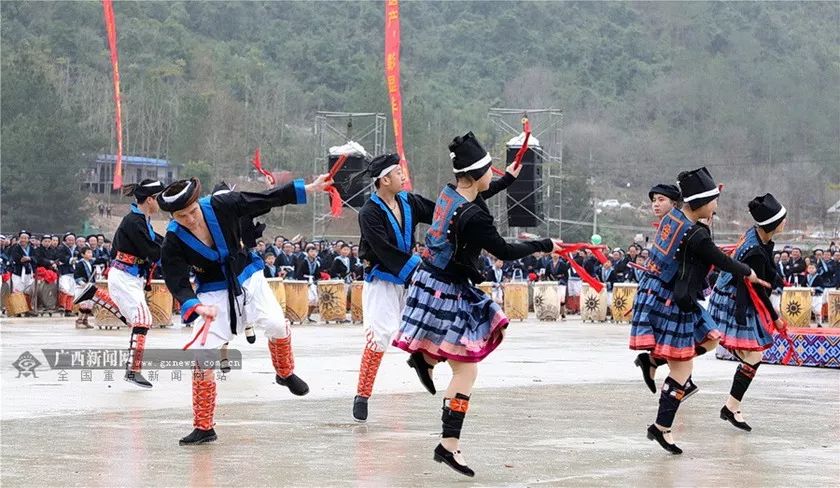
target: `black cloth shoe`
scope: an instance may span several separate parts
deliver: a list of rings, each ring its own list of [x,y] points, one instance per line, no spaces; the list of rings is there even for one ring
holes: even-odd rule
[[[190,434],[179,441],[179,445],[183,446],[188,445],[196,445],[215,441],[217,440],[217,436],[214,430],[215,429],[203,430],[195,428]]]
[[[231,369],[229,361],[229,359],[225,358],[220,360],[220,371],[225,374],[230,373]]]
[[[277,384],[287,387],[291,393],[297,396],[304,396],[309,392],[309,388],[306,382],[293,373],[290,376],[286,378],[276,375],[275,379]]]
[[[653,376],[650,375],[650,368],[655,368],[656,366],[651,362],[649,353],[638,354],[634,364],[641,368],[643,379],[645,383],[652,393],[656,394],[657,388]]]
[[[96,287],[94,283],[88,283],[82,291],[79,296],[75,298],[73,304],[76,305],[84,301],[91,300],[95,295],[96,291]]]
[[[735,414],[740,412],[733,412],[724,405],[720,412],[720,418],[723,420],[728,421],[735,427],[748,432],[751,432],[752,429],[750,425],[745,422],[738,421],[735,417]]]
[[[672,454],[678,455],[683,453],[682,449],[681,449],[675,444],[671,444],[666,441],[663,434],[670,433],[670,430],[666,431],[662,431],[653,424],[651,424],[647,430],[647,438],[650,440],[656,440],[660,445],[664,449]]]
[[[690,397],[699,391],[699,387],[694,383],[691,377],[689,377],[684,387],[684,395],[681,402],[684,402]]]
[[[152,388],[153,385],[147,380],[144,377],[141,372],[127,371],[124,380],[135,385],[143,388]]]
[[[434,455],[433,459],[439,463],[443,463],[447,465],[457,472],[469,477],[474,477],[475,473],[472,469],[465,465],[460,464],[454,457],[455,453],[452,452],[443,447],[442,444],[438,444],[434,451]]]
[[[368,414],[368,398],[360,396],[356,396],[354,400],[353,411],[353,417],[356,422],[363,423],[367,422]]]
[[[431,372],[433,368],[425,360],[422,353],[416,352],[411,354],[411,356],[407,362],[410,367],[414,369],[421,383],[430,394],[435,395],[436,391]]]
[[[248,343],[253,344],[256,342],[256,336],[255,331],[253,327],[247,327],[245,330],[246,339]]]

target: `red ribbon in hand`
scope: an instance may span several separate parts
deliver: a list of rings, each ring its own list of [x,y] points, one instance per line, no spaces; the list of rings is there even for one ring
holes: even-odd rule
[[[203,323],[200,329],[196,333],[194,337],[181,349],[186,350],[194,344],[196,340],[201,339],[200,343],[203,347],[206,343],[207,337],[214,319],[210,318],[204,318]]]
[[[523,131],[525,135],[523,143],[520,148],[517,152],[515,156],[514,161],[515,168],[519,168],[521,166],[521,162],[524,156],[528,149],[528,142],[531,134],[531,130],[530,123],[526,115],[522,119]]]
[[[331,215],[334,217],[338,217],[342,215],[343,201],[337,189],[333,184],[329,184],[324,190],[330,195],[330,201]],[[342,154],[329,171],[329,181],[334,181],[335,176],[345,163],[348,158],[348,154]]]
[[[751,301],[756,310],[759,321],[764,329],[772,336],[775,327],[770,312],[761,300],[751,282],[746,277],[744,281]],[[795,359],[797,365],[801,364],[801,360],[795,350],[794,344],[787,332],[787,328],[777,329],[779,335],[787,344],[787,350],[781,362],[786,365]]]
[[[598,246],[582,243],[561,243],[562,250],[556,252],[559,256],[566,260],[584,282],[590,285],[598,294],[603,290],[603,284],[593,277],[581,266],[573,259],[573,254],[580,250],[590,250],[602,264],[608,260],[601,250],[607,247],[602,245]]]
[[[263,168],[260,159],[260,152],[259,148],[256,148],[254,156],[252,162],[256,170],[260,173],[265,176],[270,185],[273,186],[277,183],[272,173],[268,171]]]

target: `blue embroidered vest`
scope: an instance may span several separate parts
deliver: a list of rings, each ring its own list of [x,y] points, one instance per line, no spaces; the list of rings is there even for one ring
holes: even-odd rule
[[[469,202],[453,188],[447,184],[436,201],[432,225],[428,231],[425,241],[426,249],[423,258],[425,262],[439,269],[444,270],[452,259],[455,253],[455,247],[449,238],[451,231],[450,227],[460,208]]]
[[[740,261],[743,259],[748,252],[757,246],[761,246],[762,244],[755,227],[751,227],[739,241],[735,250],[732,256],[733,260]],[[722,289],[732,283],[733,277],[731,273],[723,271],[719,276],[715,286],[718,288]]]
[[[679,268],[679,264],[676,260],[676,256],[684,237],[693,224],[680,210],[675,208],[661,219],[650,253],[648,266],[659,279],[665,283],[672,283]]]

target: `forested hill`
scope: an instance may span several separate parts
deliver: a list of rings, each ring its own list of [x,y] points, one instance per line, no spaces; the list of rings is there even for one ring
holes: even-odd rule
[[[448,176],[446,142],[469,129],[498,144],[487,116],[489,107],[551,107],[563,109],[564,171],[579,198],[570,200],[563,218],[587,220],[587,190],[606,198],[633,195],[640,204],[651,182],[673,179],[677,171],[706,164],[728,186],[723,208],[742,215],[746,200],[759,192],[772,191],[788,204],[794,225],[804,226],[827,219],[824,211],[837,197],[830,184],[840,182],[840,98],[840,5],[836,2],[607,3],[513,2],[401,2],[402,82],[407,154],[418,189],[433,195]],[[383,73],[383,2],[119,2],[115,4],[124,103],[126,154],[163,157],[219,179],[245,174],[249,155],[257,145],[271,166],[309,175],[317,151],[312,129],[316,110],[389,113]],[[0,5],[2,40],[3,231],[23,226],[47,229],[82,221],[81,196],[63,188],[92,153],[111,151],[113,111],[110,71],[100,2],[4,2]],[[33,191],[56,194],[62,205],[29,197]]]

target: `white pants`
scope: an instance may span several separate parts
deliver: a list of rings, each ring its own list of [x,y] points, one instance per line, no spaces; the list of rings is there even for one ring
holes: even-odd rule
[[[11,278],[12,284],[12,293],[24,293],[31,295],[35,293],[34,282],[34,275],[25,272],[21,275],[12,274]]]
[[[503,304],[504,296],[503,288],[502,283],[494,283],[492,289],[492,300],[499,305]]]
[[[780,310],[781,296],[782,295],[774,292],[770,294],[770,300],[771,304],[776,311]]]
[[[64,274],[59,277],[58,286],[59,284],[59,292],[66,294],[66,295],[75,296],[75,282],[74,278],[72,274]]]
[[[822,295],[813,295],[812,298],[811,310],[813,313],[818,323],[825,317],[821,317],[822,307],[823,303],[827,303],[827,293],[824,292]]]
[[[558,293],[560,301],[561,304],[565,304],[566,300],[566,296],[567,286],[559,283],[558,288]]]
[[[569,296],[580,296],[582,291],[582,280],[578,279],[570,279],[568,282],[568,288]]]
[[[262,272],[256,272],[243,283],[243,293],[236,298],[237,310],[232,313],[237,313],[237,335],[242,335],[247,325],[265,328],[267,338],[272,339],[283,339],[291,334],[282,308],[278,303],[272,290]],[[217,349],[230,341],[234,335],[231,329],[231,312],[229,308],[228,289],[217,291],[198,293],[197,298],[202,305],[216,305],[217,313],[206,336],[206,342],[201,345],[204,320],[200,317],[193,323],[193,336],[195,340],[189,348],[194,350],[207,349]]]
[[[406,302],[407,289],[402,285],[378,279],[374,279],[364,283],[362,300],[363,304],[363,324],[368,348],[378,352],[384,352],[391,343],[394,336],[400,327],[402,312]]]
[[[117,268],[112,268],[108,274],[108,290],[109,294],[130,326],[151,328],[152,322],[152,314],[146,301],[144,287],[146,282],[143,278],[132,275]]]

